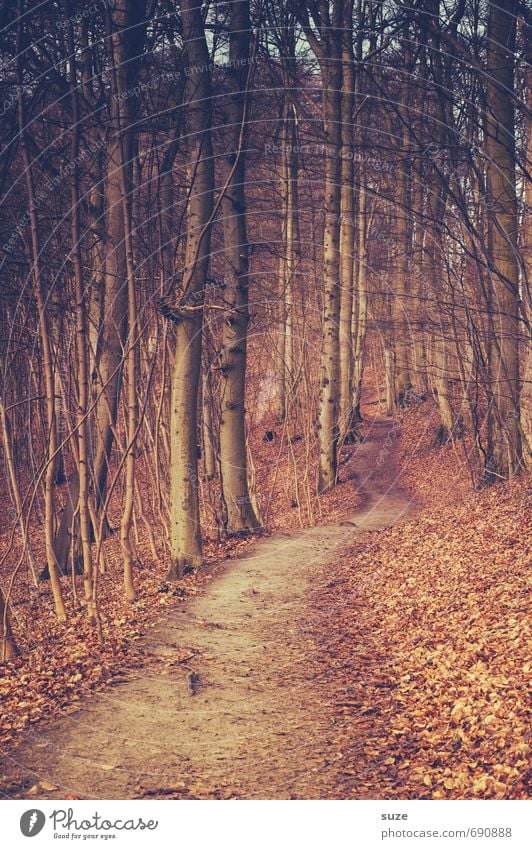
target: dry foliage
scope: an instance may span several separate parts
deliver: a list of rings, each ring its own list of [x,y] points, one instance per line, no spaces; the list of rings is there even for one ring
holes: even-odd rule
[[[462,503],[423,512],[413,520],[384,531],[361,535],[344,560],[332,564],[328,581],[316,592],[314,633],[322,672],[333,694],[331,708],[337,715],[345,779],[337,795],[356,798],[518,799],[526,796],[529,716],[527,682],[530,670],[530,631],[528,583],[530,517],[526,478],[475,494]],[[441,500],[440,476],[427,476],[426,456],[412,463],[407,475],[411,483],[423,468],[425,500]],[[433,463],[445,473],[443,459],[451,457],[452,448],[433,451]]]

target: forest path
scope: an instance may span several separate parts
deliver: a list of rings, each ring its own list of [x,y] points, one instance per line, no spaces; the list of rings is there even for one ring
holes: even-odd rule
[[[412,511],[411,498],[398,486],[395,461],[397,428],[389,418],[373,421],[367,440],[357,447],[343,473],[357,472],[365,503],[346,523],[278,534],[259,540],[250,553],[228,565],[201,597],[179,604],[153,628],[145,642],[152,652],[178,662],[132,672],[120,683],[82,701],[79,710],[40,727],[14,753],[18,771],[58,787],[56,792],[40,791],[43,798],[62,798],[67,794],[80,798],[334,798],[340,755],[336,750],[334,722],[325,707],[321,677],[311,672],[309,660],[315,649],[311,625],[317,614],[308,601],[314,582],[325,579],[327,564],[337,559],[355,534],[390,526]],[[185,653],[190,656],[186,663],[178,663]]]

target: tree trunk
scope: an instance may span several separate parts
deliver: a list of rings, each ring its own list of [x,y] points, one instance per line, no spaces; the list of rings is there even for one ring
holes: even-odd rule
[[[385,347],[385,375],[386,397],[386,415],[389,417],[394,416],[395,404],[395,352],[389,347]]]
[[[108,35],[108,57],[110,65],[116,64],[117,89],[110,99],[110,134],[107,152],[107,172],[105,190],[106,222],[104,320],[101,337],[102,345],[96,390],[100,396],[97,406],[96,419],[97,441],[94,464],[97,506],[99,510],[104,502],[121,385],[122,369],[128,331],[128,286],[124,240],[124,222],[122,198],[123,178],[130,192],[134,133],[132,127],[136,110],[135,86],[138,78],[145,31],[144,24],[145,0],[115,0],[112,6],[106,9],[112,36]],[[119,92],[128,96],[118,97]]]
[[[513,95],[514,89],[514,52],[518,5],[516,1],[501,5],[490,0],[487,47],[487,104],[486,143],[488,192],[491,210],[490,220],[492,335],[489,366],[493,407],[489,416],[487,475],[490,479],[508,478],[523,467],[523,452],[520,428],[519,395],[519,270],[517,258],[517,241],[518,227],[515,179],[515,129]]]
[[[189,192],[187,240],[182,288],[176,295],[184,304],[182,309],[176,311],[176,345],[172,376],[170,436],[170,509],[171,560],[168,580],[181,579],[186,568],[197,568],[203,563],[198,493],[197,430],[197,413],[202,351],[202,308],[209,263],[214,180],[211,135],[211,92],[209,60],[201,9],[194,0],[182,0],[181,11],[187,65],[189,69],[185,91],[187,131],[191,184]],[[192,306],[187,309],[185,300],[191,296]]]
[[[354,141],[353,108],[355,100],[355,76],[353,46],[353,0],[347,0],[343,6],[342,51],[341,150],[340,247],[340,290],[339,357],[340,372],[339,391],[339,409],[338,414],[340,434],[341,439],[349,438],[354,426],[353,413],[353,360],[354,356],[352,332],[352,319],[355,281],[354,276],[355,229],[354,218]]]
[[[400,114],[402,122],[400,174],[398,179],[399,193],[397,211],[397,243],[399,252],[396,289],[394,301],[394,319],[396,362],[396,387],[397,401],[399,405],[408,401],[408,395],[411,388],[411,381],[408,351],[408,335],[410,310],[411,248],[411,228],[409,219],[411,178],[410,127],[411,118],[410,107],[410,50],[408,46],[409,33],[407,28],[405,35],[405,46],[403,50],[403,63],[401,91]]]
[[[213,398],[211,384],[211,375],[210,371],[207,367],[204,371],[202,389],[202,402],[203,442],[204,472],[206,480],[213,480],[216,476],[216,448],[215,446],[216,436],[214,428],[213,411]]]
[[[532,327],[532,306],[531,302],[532,294],[530,290],[527,268],[530,269],[530,261],[532,257],[532,179],[527,179],[525,193],[526,202],[523,216],[522,233],[523,283],[522,310],[525,327],[524,334],[527,344],[524,356],[523,382],[520,400],[521,427],[523,443],[523,453],[528,466],[532,465],[532,349],[530,335]],[[527,163],[532,162],[532,124],[529,120],[527,127]],[[528,71],[528,89],[529,107],[532,113],[532,70],[529,62]],[[528,53],[532,53],[532,49]]]
[[[352,407],[357,420],[361,420],[360,408],[362,393],[362,384],[364,367],[365,344],[367,325],[368,298],[367,287],[367,242],[368,234],[367,211],[367,199],[365,185],[361,183],[358,199],[358,264],[357,297],[358,305],[354,357],[353,396]]]
[[[127,361],[127,438],[125,463],[126,467],[125,494],[123,512],[120,525],[120,539],[123,556],[123,575],[125,596],[130,601],[135,601],[135,591],[133,581],[133,571],[134,553],[130,538],[130,534],[133,516],[135,488],[135,444],[137,437],[137,382],[139,341],[138,336],[134,257],[133,252],[131,211],[133,183],[129,157],[132,153],[132,145],[127,144],[128,128],[122,124],[122,110],[118,109],[116,115],[117,144],[115,154],[119,183],[119,189],[121,208],[122,237],[124,246],[127,287],[127,333],[124,356]],[[117,103],[131,93],[121,87],[127,81],[124,75],[119,73],[117,61],[121,56],[119,48],[120,42],[112,28],[112,17],[108,14],[108,45],[112,96]]]
[[[285,325],[283,359],[283,364],[285,395],[293,388],[294,370],[294,341],[293,337],[294,315],[294,289],[296,269],[299,253],[299,213],[298,190],[298,154],[297,111],[294,103],[289,103],[287,119],[287,137],[288,143],[286,169],[287,180],[286,219],[286,259],[284,300],[285,306]]]
[[[45,479],[45,534],[46,554],[56,615],[60,621],[65,622],[67,617],[62,594],[54,548],[55,502],[55,479],[57,448],[57,435],[55,409],[55,385],[49,325],[46,310],[46,299],[42,274],[40,236],[31,160],[28,145],[24,98],[22,27],[23,27],[22,3],[19,3],[18,54],[18,106],[19,128],[28,197],[31,238],[32,266],[31,270],[39,319],[39,327],[46,392],[47,431],[48,437]]]
[[[12,498],[14,503],[17,514],[16,518],[19,525],[31,575],[36,587],[38,583],[38,570],[33,552],[26,522],[24,518],[23,507],[19,484],[16,473],[15,461],[13,455],[11,439],[12,430],[3,401],[0,395],[0,427],[2,434],[2,438],[4,449],[5,464],[7,467],[7,476],[10,485]],[[0,376],[3,384],[3,376],[1,368],[0,371]]]
[[[229,94],[224,98],[223,108],[226,131],[225,179],[226,189],[222,204],[225,260],[227,275],[224,297],[229,307],[224,319],[222,335],[222,347],[219,358],[221,406],[220,441],[221,480],[227,512],[226,530],[231,534],[257,530],[260,526],[249,496],[245,424],[245,386],[247,351],[249,265],[246,220],[245,184],[246,172],[245,140],[249,106],[247,84],[249,70],[250,36],[249,3],[245,0],[233,0],[230,5],[230,31],[228,81]]]
[[[447,135],[454,123],[445,85],[444,53],[441,48],[440,38],[438,32],[431,37],[431,55],[436,91],[436,99],[432,130],[435,147],[435,153],[429,170],[433,180],[427,203],[431,224],[426,233],[427,245],[425,253],[429,276],[429,288],[433,295],[432,302],[428,308],[431,312],[432,342],[431,385],[439,407],[440,422],[437,437],[441,444],[447,442],[451,436],[456,418],[451,403],[451,386],[448,365],[448,338],[453,327],[448,313],[452,308],[447,285],[443,273],[443,258],[445,254],[443,228],[450,184],[442,182],[440,155],[447,159]],[[431,21],[440,24],[440,0],[431,0],[429,7]]]
[[[87,319],[87,309],[82,256],[80,210],[80,190],[78,161],[80,144],[80,114],[73,28],[70,17],[70,3],[66,2],[66,10],[69,18],[68,39],[70,57],[70,78],[72,109],[72,138],[71,155],[74,166],[71,182],[71,254],[74,272],[76,299],[76,328],[78,383],[77,428],[77,452],[79,521],[83,568],[83,578],[85,597],[89,619],[95,622],[96,614],[92,591],[91,523],[89,509],[89,460],[87,414],[89,394]]]
[[[14,657],[18,652],[17,646],[12,634],[7,606],[5,602],[3,593],[0,589],[0,663],[4,663]]]
[[[278,417],[281,422],[286,418],[288,393],[292,387],[294,350],[293,330],[294,320],[294,286],[297,263],[299,256],[298,165],[297,106],[293,103],[290,95],[286,95],[282,118],[282,134],[281,193],[282,201],[281,252],[279,262],[279,327],[277,349]],[[289,76],[284,73],[285,89],[289,84]],[[287,56],[287,62],[292,58]]]

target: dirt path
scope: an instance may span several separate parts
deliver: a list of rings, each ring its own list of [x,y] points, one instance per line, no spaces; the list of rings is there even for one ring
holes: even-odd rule
[[[390,526],[411,510],[409,499],[396,483],[393,460],[395,428],[389,419],[374,422],[367,441],[356,449],[346,471],[356,469],[364,494],[364,506],[346,523],[263,538],[245,558],[231,563],[201,597],[177,607],[151,631],[149,644],[152,651],[169,659],[189,648],[187,663],[164,665],[164,674],[149,669],[129,675],[119,684],[83,701],[79,710],[39,728],[19,748],[8,768],[58,787],[57,792],[43,791],[42,797],[119,798],[334,798],[336,759],[334,723],[327,712],[320,680],[309,673],[308,659],[314,651],[307,591],[355,534]]]

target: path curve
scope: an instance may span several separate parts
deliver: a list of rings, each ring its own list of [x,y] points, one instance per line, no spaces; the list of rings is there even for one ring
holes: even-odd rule
[[[169,661],[186,647],[187,662],[137,670],[123,678],[122,682],[82,701],[76,712],[41,726],[16,751],[10,767],[59,789],[40,793],[45,798],[192,798],[335,798],[335,725],[325,708],[319,681],[310,674],[308,660],[313,651],[309,589],[357,533],[391,526],[412,511],[412,501],[399,486],[394,458],[399,427],[390,419],[373,421],[367,441],[355,449],[348,468],[356,469],[364,500],[361,508],[343,524],[282,533],[260,540],[244,558],[231,562],[199,598],[181,603],[160,621],[145,641],[152,651]]]

